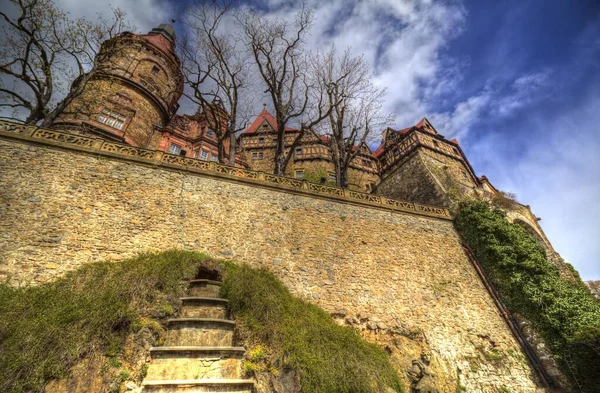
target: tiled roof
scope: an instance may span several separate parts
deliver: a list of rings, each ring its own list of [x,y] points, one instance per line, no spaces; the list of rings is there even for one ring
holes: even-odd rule
[[[241,134],[244,135],[256,133],[261,124],[265,121],[275,130],[277,129],[277,123],[275,117],[269,112],[264,107],[252,124],[249,126],[247,130]],[[285,127],[285,131],[288,132],[296,131],[298,130],[290,127]]]

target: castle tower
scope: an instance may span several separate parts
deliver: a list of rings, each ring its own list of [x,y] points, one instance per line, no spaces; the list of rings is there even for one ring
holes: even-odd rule
[[[387,197],[432,205],[445,206],[450,206],[452,197],[477,192],[482,189],[482,185],[461,149],[456,140],[449,141],[437,132],[427,119],[423,118],[419,123],[412,127],[396,131],[388,128],[383,132],[383,142],[374,154],[379,159],[381,180],[377,188],[378,193]]]
[[[180,63],[175,53],[175,33],[171,25],[162,24],[145,35],[139,35],[127,32],[103,43],[100,51],[95,60],[94,75],[86,84],[83,93],[73,100],[54,123],[53,127],[67,128],[78,133],[98,136],[108,139],[154,150],[159,144],[163,127],[167,124],[178,109],[178,102],[183,90],[183,80],[180,68]]]

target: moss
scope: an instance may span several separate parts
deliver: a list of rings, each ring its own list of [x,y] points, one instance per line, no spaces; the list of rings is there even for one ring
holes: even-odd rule
[[[170,251],[158,254],[147,254],[122,262],[106,262],[89,264],[54,282],[34,287],[13,288],[6,284],[0,285],[0,376],[0,391],[13,393],[28,392],[41,392],[47,380],[65,377],[72,366],[82,358],[96,354],[109,355],[108,365],[113,368],[121,367],[119,356],[128,333],[144,326],[159,324],[151,316],[163,314],[165,304],[171,301],[171,307],[176,306],[178,299],[183,293],[182,280],[188,280],[194,277],[199,261],[207,258],[203,255],[190,252]],[[118,389],[119,380],[124,381],[130,374],[121,372],[110,388]]]
[[[247,266],[237,266],[227,263],[222,288],[222,296],[228,299],[230,307],[247,340],[262,346],[264,350],[260,351],[252,350],[249,355],[251,359],[246,368],[256,367],[255,361],[260,360],[278,370],[294,370],[297,376],[303,393],[349,392],[381,392],[391,388],[398,392],[402,392],[399,378],[390,362],[389,355],[381,348],[365,341],[352,329],[337,325],[331,316],[318,307],[293,297],[281,282],[265,269],[254,269]]]
[[[329,174],[324,167],[317,167],[313,170],[305,170],[303,174],[303,179],[310,182],[323,184],[331,186],[336,186],[336,182],[329,179]]]
[[[525,229],[508,221],[503,211],[491,207],[489,203],[480,201],[461,202],[455,221],[455,227],[474,253],[510,311],[528,320],[533,328],[544,340],[552,352],[564,374],[570,377],[574,386],[581,385],[586,392],[600,392],[600,304],[581,283],[562,279],[556,265],[548,261],[544,250]]]

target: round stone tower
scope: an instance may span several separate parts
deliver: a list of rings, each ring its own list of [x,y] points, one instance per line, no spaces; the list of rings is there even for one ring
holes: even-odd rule
[[[183,90],[183,78],[181,73],[179,60],[175,54],[175,32],[170,24],[162,24],[143,36],[127,32],[103,43],[96,59],[92,78],[86,83],[83,93],[72,101],[53,124],[54,128],[71,130],[81,134],[92,135],[141,147],[155,149],[158,145],[163,127],[167,124],[178,109],[178,102]]]

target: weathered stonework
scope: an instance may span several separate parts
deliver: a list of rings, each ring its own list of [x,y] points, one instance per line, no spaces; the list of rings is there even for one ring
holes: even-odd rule
[[[396,168],[391,169],[378,185],[376,191],[377,193],[391,198],[412,201],[429,201],[429,203],[441,206],[450,206],[450,201],[441,184],[434,176],[425,163],[424,155],[422,151],[418,150],[411,155],[399,162]]]
[[[534,377],[519,347],[465,254],[451,222],[445,219],[348,202],[330,197],[298,193],[213,177],[177,166],[157,166],[153,161],[135,160],[124,154],[56,146],[33,139],[0,137],[0,278],[11,277],[13,284],[45,282],[89,262],[127,258],[141,252],[178,248],[196,250],[256,266],[265,266],[279,277],[293,293],[318,304],[344,323],[357,324],[367,338],[389,347],[398,370],[403,376],[424,349],[432,353],[431,365],[439,392],[456,392],[458,382],[469,392],[493,392],[505,388],[515,392],[536,392]]]

